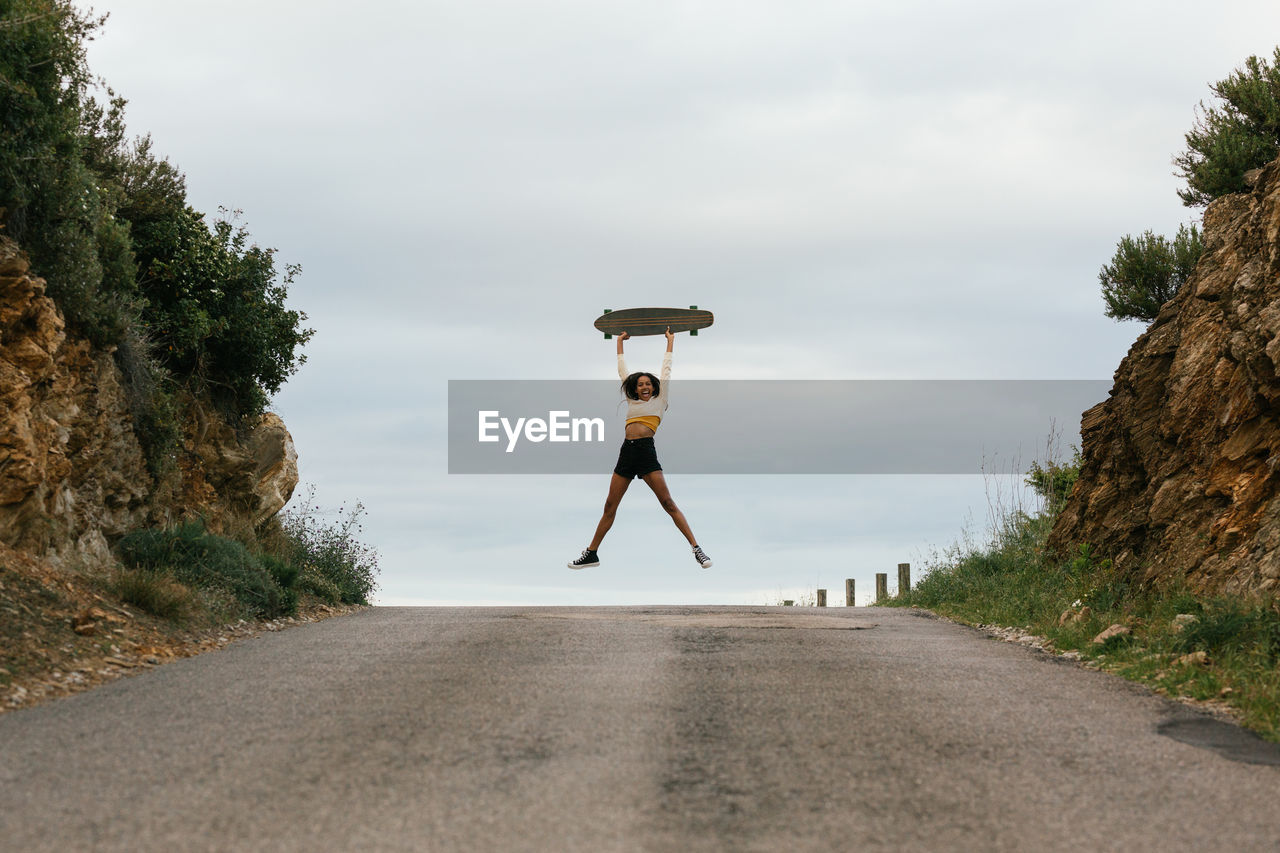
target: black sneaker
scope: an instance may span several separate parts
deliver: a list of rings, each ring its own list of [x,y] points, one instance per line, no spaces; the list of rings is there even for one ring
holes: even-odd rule
[[[567,567],[574,570],[598,566],[599,562],[596,550],[584,549],[580,557],[568,563]]]
[[[692,550],[696,560],[697,560],[702,568],[706,569],[712,567],[712,562],[708,556],[703,551],[699,546],[695,546]]]

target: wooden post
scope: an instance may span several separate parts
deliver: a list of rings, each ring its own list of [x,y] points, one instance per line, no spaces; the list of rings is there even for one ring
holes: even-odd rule
[[[898,569],[898,595],[901,596],[910,591],[911,584],[910,579],[910,563],[899,563],[897,567]]]
[[[876,602],[880,601],[888,597],[887,592],[887,573],[876,573],[875,577],[876,589]]]
[[[817,607],[827,607],[827,589],[817,589]]]
[[[851,607],[855,606],[855,579],[846,579],[845,585],[846,595],[846,606]]]

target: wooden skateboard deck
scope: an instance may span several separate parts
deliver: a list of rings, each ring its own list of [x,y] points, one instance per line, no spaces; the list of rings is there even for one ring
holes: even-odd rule
[[[625,331],[632,336],[663,335],[668,328],[674,333],[688,331],[695,336],[698,330],[711,326],[715,320],[711,311],[700,310],[691,305],[689,309],[673,308],[637,308],[614,311],[608,309],[594,321],[595,328],[604,333],[606,339]]]

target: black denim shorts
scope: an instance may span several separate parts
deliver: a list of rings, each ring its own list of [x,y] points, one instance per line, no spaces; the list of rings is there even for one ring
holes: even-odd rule
[[[652,436],[643,438],[624,440],[614,472],[620,476],[629,479],[642,476],[649,473],[662,470],[657,458],[654,440]]]

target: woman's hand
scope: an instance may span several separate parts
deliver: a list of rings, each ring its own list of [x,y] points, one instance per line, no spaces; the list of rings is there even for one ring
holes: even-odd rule
[[[669,327],[665,330],[665,335],[667,342],[667,352],[673,352],[673,344],[675,335],[671,331]]]
[[[623,331],[616,335],[617,340],[620,342],[630,338],[629,332]]]

